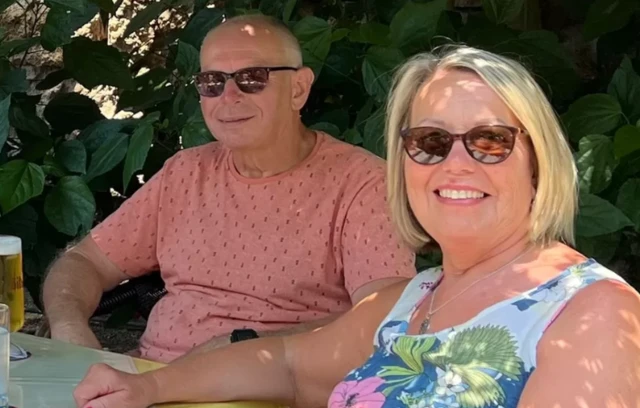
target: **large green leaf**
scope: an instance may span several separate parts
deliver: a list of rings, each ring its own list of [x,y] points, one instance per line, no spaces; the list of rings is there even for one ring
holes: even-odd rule
[[[307,42],[315,40],[318,36],[322,36],[330,38],[331,27],[327,21],[319,17],[307,16],[295,24],[293,28],[293,32],[296,37],[303,44]]]
[[[617,99],[621,106],[623,111],[632,123],[640,119],[640,76],[635,71],[629,58],[625,55],[621,63],[620,67],[616,70],[608,87],[608,93]]]
[[[440,16],[446,7],[447,0],[435,0],[425,3],[418,3],[414,1],[408,1],[394,17],[390,25],[390,37],[394,45],[403,49],[406,47],[411,50],[422,48],[428,45],[430,40],[436,32]]]
[[[184,77],[189,77],[196,73],[200,70],[199,53],[197,49],[190,44],[180,41],[179,40],[175,64],[178,70]]]
[[[349,39],[354,42],[358,42],[375,45],[386,46],[392,45],[389,37],[390,33],[390,26],[374,21],[370,21],[359,25],[349,33]]]
[[[172,104],[171,114],[169,118],[169,126],[173,129],[182,129],[186,122],[196,111],[200,109],[198,94],[193,86],[181,86],[175,94]]]
[[[18,0],[0,0],[0,13],[4,12],[7,8],[16,2]]]
[[[104,119],[89,126],[82,131],[78,137],[78,138],[84,145],[89,153],[93,153],[101,146],[105,143],[112,140],[120,132],[126,127],[132,125],[134,122],[130,120],[126,120]]]
[[[625,125],[617,130],[614,140],[614,151],[617,158],[621,158],[636,151],[640,150],[640,128],[632,125]]]
[[[17,39],[0,43],[0,57],[10,57],[23,52],[40,42],[40,37],[31,37],[29,38],[25,38]]]
[[[583,32],[586,40],[591,40],[603,34],[621,29],[626,25],[633,14],[639,7],[639,2],[636,0],[596,0],[589,8],[588,13],[583,28]]]
[[[28,203],[20,206],[11,211],[11,212],[0,217],[0,235],[12,235],[21,238],[22,242],[23,250],[31,248],[36,244],[38,236],[37,229],[38,214],[35,209]]]
[[[41,91],[48,90],[55,87],[64,81],[71,78],[69,73],[63,69],[55,71],[50,73],[41,81],[36,85],[36,89]]]
[[[19,139],[22,144],[22,148],[20,154],[20,158],[30,161],[38,161],[50,150],[53,145],[53,140],[50,136],[49,132],[49,128],[45,121],[38,117],[36,111],[36,105],[40,100],[40,96],[29,96],[21,93],[11,95],[12,101],[9,112],[9,123],[15,130]]]
[[[41,139],[49,139],[49,128],[45,122],[37,116],[34,101],[30,100],[29,97],[20,97],[16,94],[12,95],[13,101],[10,108],[9,115],[9,122],[15,129]]]
[[[293,29],[293,33],[301,44],[304,64],[312,68],[315,74],[316,78],[318,78],[325,61],[330,51],[332,42],[332,31],[331,27],[327,21],[317,17],[312,16],[308,16],[297,22]]]
[[[223,11],[219,8],[204,8],[193,15],[185,28],[180,35],[180,39],[185,42],[200,50],[203,41],[207,33],[212,29],[221,23],[223,16]]]
[[[360,145],[363,141],[363,139],[359,131],[355,129],[348,129],[343,133],[342,138],[344,140],[348,143],[355,145]]]
[[[55,148],[55,155],[57,162],[67,170],[74,173],[85,174],[86,172],[87,153],[83,143],[76,139],[65,141]]]
[[[87,0],[91,3],[92,3],[96,5],[102,10],[109,13],[114,13],[116,10],[116,4],[114,4],[112,0]]]
[[[602,135],[588,135],[581,139],[579,145],[579,149],[576,159],[576,164],[578,169],[580,186],[581,191],[596,194],[604,190],[609,184],[611,180],[613,172],[617,164],[614,151],[612,140],[606,136]]]
[[[87,0],[49,0],[50,4],[58,5],[66,9],[71,11],[84,12],[87,6]]]
[[[92,225],[96,206],[93,195],[88,187],[82,178],[78,176],[68,176],[61,179],[48,195],[45,200],[44,207],[44,211],[45,215],[51,224],[60,232],[70,236],[75,236],[90,229]]]
[[[561,44],[556,34],[550,31],[543,30],[527,31],[513,36],[501,29],[496,30],[477,27],[480,33],[474,33],[480,36],[497,36],[486,39],[489,43],[485,46],[494,51],[510,57],[517,55],[519,60],[535,72],[537,77],[542,77],[537,81],[553,100],[566,101],[572,100],[581,83],[573,62],[566,50],[565,46]]]
[[[287,0],[283,13],[283,21],[286,23],[290,20],[293,12],[295,8],[297,1],[298,0]]]
[[[143,9],[136,14],[130,21],[124,33],[124,37],[128,36],[134,32],[148,25],[152,21],[158,18],[169,6],[165,1],[160,0],[152,2]]]
[[[213,136],[207,127],[203,117],[201,109],[197,109],[191,117],[187,121],[187,122],[183,128],[181,134],[182,146],[185,148],[193,147],[205,144],[214,140]]]
[[[308,127],[311,129],[317,130],[323,132],[324,132],[336,138],[340,138],[340,130],[338,126],[332,123],[328,122],[318,122]]]
[[[132,175],[137,171],[143,168],[147,155],[153,141],[154,129],[151,124],[143,124],[133,133],[127,152],[124,166],[123,177],[123,190],[126,191]]]
[[[360,89],[355,88],[361,85],[353,79],[355,72],[360,71],[361,60],[358,56],[359,51],[356,43],[348,42],[341,42],[332,45],[330,52],[326,59],[320,76],[317,83],[318,88],[340,89],[346,95],[357,98],[359,96],[354,92],[360,92]],[[355,90],[352,92],[347,88],[342,88],[343,85]]]
[[[92,155],[88,170],[87,169],[86,180],[90,181],[96,177],[110,171],[124,159],[127,152],[128,142],[129,135],[122,133],[118,133],[112,137],[109,141],[101,145]]]
[[[402,52],[394,48],[385,48],[377,46],[371,46],[368,50],[363,61],[362,69],[363,81],[368,94],[375,97],[377,101],[381,103],[385,101],[390,88],[393,71],[404,59]]]
[[[162,67],[154,68],[142,75],[135,78],[135,90],[125,90],[121,95],[118,101],[118,110],[137,111],[148,109],[168,100],[173,96],[173,88],[170,81],[171,75],[170,71]]]
[[[24,203],[30,199],[41,194],[44,186],[44,174],[41,168],[37,165],[24,160],[13,160],[0,166],[0,196],[0,207],[4,215],[5,214]]]
[[[518,32],[504,25],[497,25],[493,23],[483,14],[470,14],[467,19],[466,23],[459,30],[461,38],[466,44],[479,48],[496,49],[505,42],[516,40],[518,36]]]
[[[44,156],[43,161],[41,167],[45,174],[45,175],[60,178],[68,175],[67,170],[61,165],[58,162],[52,153],[49,153]]]
[[[11,102],[10,96],[7,96],[0,100],[0,151],[1,151],[8,138],[9,132],[9,110]]]
[[[336,126],[339,130],[339,134],[346,130],[349,126],[350,121],[350,117],[349,112],[345,109],[335,109],[331,110],[328,110],[319,115],[315,121],[315,123],[322,122],[327,122]]]
[[[363,138],[363,147],[373,153],[383,158],[386,157],[384,138],[384,130],[385,118],[384,111],[381,107],[373,113],[365,122]]]
[[[576,236],[576,249],[586,256],[596,259],[600,263],[606,264],[614,258],[621,241],[622,235],[620,231],[609,234],[601,235],[602,236],[588,237]]]
[[[83,37],[77,37],[71,43],[64,46],[63,51],[63,57],[65,69],[82,85],[90,89],[99,85],[109,85],[125,89],[132,89],[134,85],[130,72],[119,51],[115,48],[108,45],[104,42],[92,41]]]
[[[26,76],[26,71],[23,69],[12,69],[7,72],[0,73],[0,97],[3,97],[9,94],[14,93],[26,92],[28,89],[28,84]]]
[[[246,5],[246,1],[242,8],[244,14],[257,13],[263,14],[276,17],[279,17],[284,14],[285,2],[288,0],[260,0],[259,5],[257,10],[252,10],[250,2]],[[242,0],[239,2],[242,3]]]
[[[52,128],[61,133],[66,134],[78,129],[83,129],[89,125],[104,118],[96,102],[87,96],[78,93],[72,92],[70,93],[61,93],[56,95],[47,105],[43,113],[44,117],[48,121]]]
[[[47,15],[46,20],[41,32],[41,44],[45,50],[52,51],[59,47],[70,43],[76,30],[88,23],[97,14],[99,10],[98,6],[90,2],[84,11],[70,11],[59,5],[53,5]]]
[[[606,133],[614,129],[620,122],[622,115],[621,107],[617,100],[610,95],[604,94],[589,94],[579,99],[570,105],[569,109],[562,117],[564,123],[572,140],[578,141],[584,136],[588,134],[599,134]]]
[[[513,21],[519,14],[524,4],[524,0],[483,0],[482,2],[485,13],[489,20],[496,24],[501,24]]]
[[[636,178],[627,180],[620,189],[616,205],[635,225],[636,230],[640,232],[640,178]]]
[[[634,225],[628,217],[618,208],[609,202],[593,194],[581,194],[580,199],[579,213],[576,222],[576,235],[584,237],[593,237],[613,233],[626,227]]]

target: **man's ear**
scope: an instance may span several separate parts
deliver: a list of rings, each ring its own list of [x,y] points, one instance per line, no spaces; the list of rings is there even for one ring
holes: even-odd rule
[[[295,112],[301,110],[304,106],[309,96],[313,82],[314,82],[315,76],[312,70],[307,67],[302,67],[292,75],[292,108]]]

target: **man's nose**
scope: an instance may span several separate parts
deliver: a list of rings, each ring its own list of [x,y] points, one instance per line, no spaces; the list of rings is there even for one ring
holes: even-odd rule
[[[243,96],[243,92],[239,88],[234,79],[230,78],[226,82],[221,96],[222,100],[228,103],[234,103],[239,101]]]

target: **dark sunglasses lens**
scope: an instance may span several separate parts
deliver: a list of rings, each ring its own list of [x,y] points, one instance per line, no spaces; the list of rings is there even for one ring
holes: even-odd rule
[[[241,91],[247,93],[256,93],[262,91],[267,85],[269,74],[267,70],[263,68],[249,68],[237,72],[235,78],[236,83]]]
[[[471,130],[465,140],[467,149],[474,158],[480,162],[488,164],[494,164],[504,161],[512,152],[514,145],[516,136],[514,130],[506,127],[498,126],[483,126]]]
[[[199,94],[206,97],[217,97],[221,95],[224,90],[225,82],[225,78],[223,74],[218,72],[207,72],[198,74],[195,78],[195,82],[196,88]]]
[[[444,160],[450,152],[452,144],[452,136],[442,129],[427,127],[407,129],[404,141],[405,148],[410,157],[416,162],[422,164],[435,164]]]

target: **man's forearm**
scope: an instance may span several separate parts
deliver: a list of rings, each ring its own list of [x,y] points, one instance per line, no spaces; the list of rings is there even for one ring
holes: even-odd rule
[[[43,300],[45,311],[51,327],[62,325],[86,324],[98,305],[103,291],[98,275],[91,263],[81,254],[70,250],[53,264],[45,281],[43,289]]]

